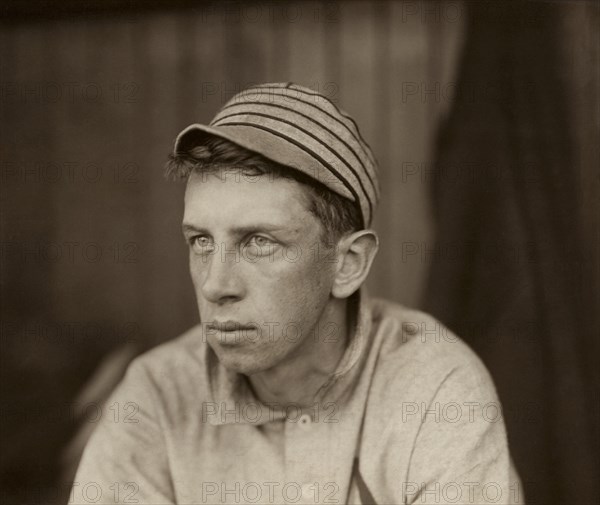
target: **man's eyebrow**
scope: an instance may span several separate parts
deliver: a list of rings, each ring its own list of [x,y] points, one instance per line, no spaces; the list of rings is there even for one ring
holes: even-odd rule
[[[197,227],[194,225],[186,223],[182,223],[182,229],[183,233],[189,232],[206,233],[207,233],[207,229]]]
[[[273,232],[286,230],[286,227],[280,224],[270,223],[259,223],[250,225],[232,227],[229,231],[231,234],[240,236],[255,232],[259,232],[264,231],[269,232]],[[189,232],[202,233],[211,234],[206,228],[200,227],[187,223],[182,223],[182,229],[184,233]]]

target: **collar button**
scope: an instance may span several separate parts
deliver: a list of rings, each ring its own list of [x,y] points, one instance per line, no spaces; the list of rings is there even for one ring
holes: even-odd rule
[[[308,414],[304,414],[299,418],[298,422],[299,426],[304,427],[302,428],[307,428],[312,424],[312,420],[310,415]]]

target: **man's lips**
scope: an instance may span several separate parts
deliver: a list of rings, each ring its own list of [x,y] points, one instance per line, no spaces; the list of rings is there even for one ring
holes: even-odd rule
[[[217,341],[221,346],[237,346],[243,343],[248,339],[257,334],[258,329],[257,325],[244,323],[241,323],[237,321],[227,320],[229,321],[212,321],[207,326],[209,332],[213,331]]]
[[[235,321],[230,320],[221,322],[217,321],[210,322],[207,326],[210,329],[225,332],[241,331],[250,330],[254,330],[258,327],[253,324],[248,324],[242,323]]]

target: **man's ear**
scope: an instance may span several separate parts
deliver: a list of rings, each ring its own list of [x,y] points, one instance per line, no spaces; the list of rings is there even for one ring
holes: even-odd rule
[[[373,261],[379,246],[379,238],[373,230],[362,230],[342,238],[338,244],[337,259],[337,269],[332,290],[332,295],[336,298],[346,298],[353,294],[364,282],[370,270]]]

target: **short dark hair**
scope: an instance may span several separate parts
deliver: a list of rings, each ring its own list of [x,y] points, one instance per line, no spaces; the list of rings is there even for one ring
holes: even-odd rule
[[[362,229],[361,211],[356,203],[332,191],[324,185],[299,171],[273,161],[261,155],[218,137],[210,137],[200,144],[185,151],[170,155],[165,168],[166,178],[177,180],[187,179],[192,172],[210,173],[225,167],[239,170],[248,175],[267,175],[295,180],[305,188],[310,203],[309,210],[322,224],[322,242],[327,245],[335,244],[343,235]]]

